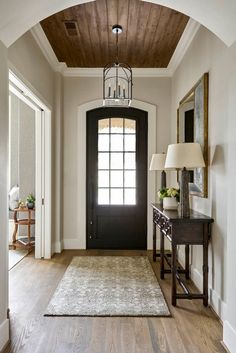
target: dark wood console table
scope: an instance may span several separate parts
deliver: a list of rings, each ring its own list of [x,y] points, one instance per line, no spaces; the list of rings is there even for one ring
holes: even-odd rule
[[[191,211],[190,217],[186,218],[181,217],[177,211],[166,211],[158,204],[152,204],[153,212],[153,261],[156,261],[156,257],[160,257],[160,275],[163,280],[164,278],[164,273],[172,273],[172,305],[176,307],[176,299],[203,299],[203,303],[206,307],[208,304],[208,246],[211,235],[211,225],[214,221],[213,219],[195,211]],[[184,274],[187,280],[189,278],[189,245],[203,245],[203,293],[191,293],[180,276],[180,274]],[[181,268],[177,263],[177,245],[185,245],[185,269]],[[156,250],[156,227],[160,228],[160,253],[158,254]],[[171,242],[171,262],[169,254],[165,253],[164,241],[165,237]],[[177,293],[176,281],[177,279],[184,293]],[[165,260],[171,269],[165,269]]]

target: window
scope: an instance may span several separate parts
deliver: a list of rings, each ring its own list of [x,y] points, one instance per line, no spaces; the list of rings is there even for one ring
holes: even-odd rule
[[[136,121],[131,119],[117,118],[112,118],[99,120],[98,125],[98,205],[136,205]]]

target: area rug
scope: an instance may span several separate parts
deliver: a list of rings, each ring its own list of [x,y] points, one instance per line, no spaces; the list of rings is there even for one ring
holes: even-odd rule
[[[167,305],[150,263],[147,257],[143,256],[123,257],[125,256],[75,256],[67,269],[52,298],[46,310],[45,316],[171,316]]]
[[[24,258],[28,253],[28,252],[29,251],[21,249],[23,250],[9,250],[9,270],[10,270]]]

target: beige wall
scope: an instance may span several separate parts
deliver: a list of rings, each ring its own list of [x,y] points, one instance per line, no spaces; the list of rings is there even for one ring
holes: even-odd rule
[[[25,83],[30,85],[35,93],[41,98],[43,102],[47,105],[53,106],[54,98],[54,73],[51,68],[35,41],[31,33],[27,32],[26,34],[19,39],[12,45],[9,47],[8,52],[9,65],[18,76],[23,79]]]
[[[235,132],[235,113],[236,103],[234,94],[236,89],[235,70],[235,48],[228,49],[219,39],[202,26],[172,79],[172,141],[176,142],[176,111],[179,102],[205,72],[209,72],[209,181],[209,195],[207,199],[193,197],[193,208],[214,218],[215,220],[209,254],[209,272],[210,300],[216,312],[227,322],[230,317],[232,327],[236,328],[236,314],[233,302],[236,292],[235,282],[229,274],[231,268],[235,267],[235,261],[232,255],[233,248],[235,252],[235,215],[233,209],[231,194],[235,194],[235,190],[229,191],[230,187],[233,187],[233,176],[236,170],[235,149],[236,138],[232,128]],[[192,276],[195,282],[200,286],[201,281],[202,251],[197,247],[193,247]],[[227,341],[228,346],[233,348],[232,352],[236,352],[235,347]],[[226,255],[231,252],[231,258]]]
[[[78,140],[83,139],[86,133],[85,125],[80,130],[78,127],[78,107],[82,104],[102,98],[102,78],[64,78],[64,125],[63,129],[64,133],[63,149],[64,161],[63,185],[64,197],[63,204],[64,208],[63,217],[63,234],[64,244],[73,244],[70,246],[77,246],[82,243],[78,241],[82,236],[85,240],[85,234],[79,234],[78,229],[78,222],[82,221],[78,219],[77,202],[77,192],[80,178],[78,173],[83,173],[84,177],[86,172],[84,165],[78,166],[79,154],[85,155],[86,151],[85,146],[78,152]],[[156,151],[165,151],[170,140],[170,131],[169,127],[170,111],[170,79],[166,78],[134,78],[134,96],[136,100],[142,101],[153,104],[157,106],[156,129]]]

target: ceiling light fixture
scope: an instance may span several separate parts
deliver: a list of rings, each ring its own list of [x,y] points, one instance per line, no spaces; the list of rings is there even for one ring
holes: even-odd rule
[[[118,35],[122,33],[123,30],[121,25],[116,24],[112,27],[112,31],[116,36],[116,62],[106,65],[103,71],[103,105],[106,106],[126,106],[126,107],[130,106],[132,99],[132,71],[131,67],[127,64],[123,63],[119,63],[118,58]]]

